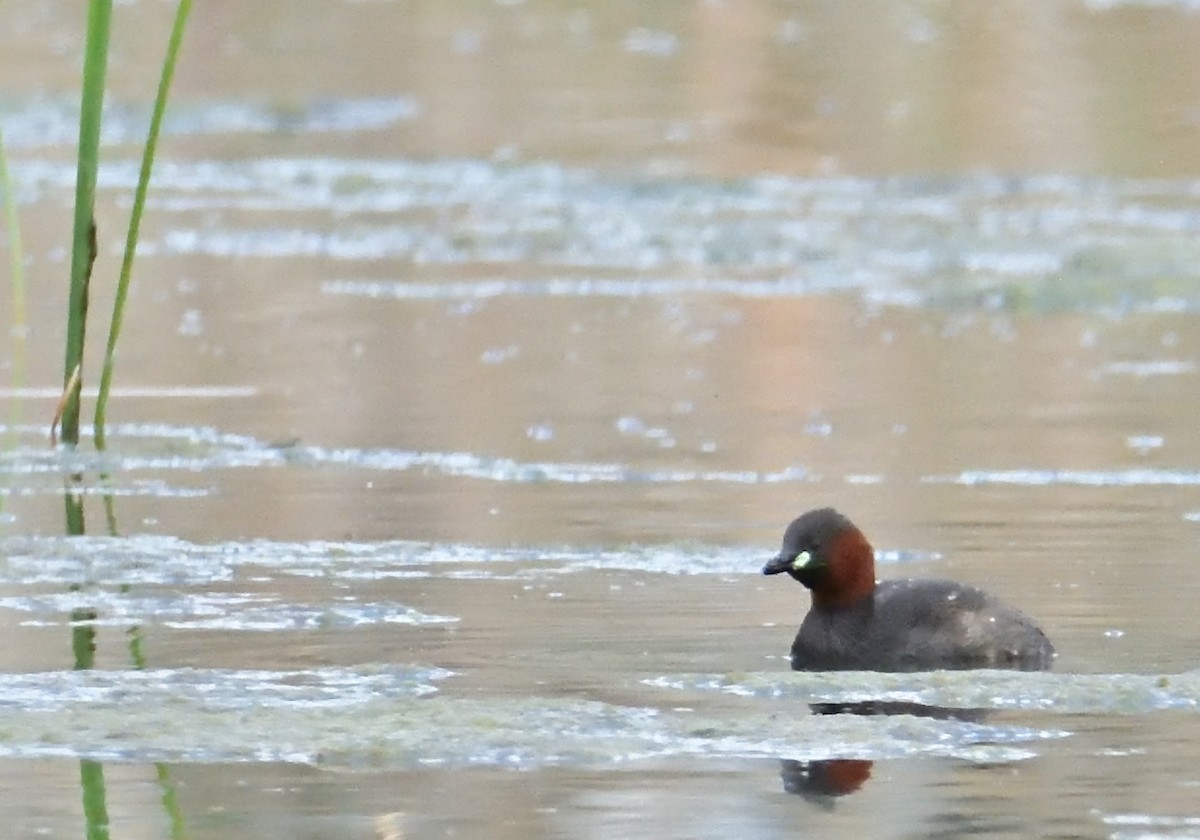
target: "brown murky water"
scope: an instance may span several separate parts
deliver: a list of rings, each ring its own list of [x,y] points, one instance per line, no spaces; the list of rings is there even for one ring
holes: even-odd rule
[[[28,330],[18,329],[8,283],[1,284],[0,509],[0,797],[11,837],[76,837],[85,831],[80,771],[100,766],[112,837],[1147,837],[1200,837],[1198,638],[1200,266],[1200,20],[1186,3],[829,4],[784,2],[582,5],[530,2],[426,4],[348,2],[196,4],[156,172],[116,375],[111,456],[50,452],[42,441],[60,373],[81,13],[69,3],[10,2],[0,7],[0,116],[27,254]],[[787,673],[786,649],[808,599],[800,587],[756,574],[793,514],[830,503],[853,515],[881,550],[881,576],[946,575],[985,586],[1037,617],[1061,652],[1052,675],[850,675],[823,681]],[[139,150],[171,7],[142,1],[117,6],[91,339],[101,347]],[[993,712],[971,718],[811,716],[808,704],[869,697]],[[83,469],[90,537],[63,539],[62,476]],[[97,629],[97,671],[72,672],[71,623],[86,610]],[[845,796],[789,795],[822,777]],[[114,494],[116,535],[109,538],[100,493]]]

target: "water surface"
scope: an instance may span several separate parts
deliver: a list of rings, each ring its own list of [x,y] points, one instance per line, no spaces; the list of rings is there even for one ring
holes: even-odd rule
[[[570,8],[531,1],[469,4],[273,3],[196,8],[157,165],[121,344],[107,452],[51,450],[45,438],[59,380],[81,17],[69,4],[10,2],[0,12],[1,121],[27,254],[28,324],[17,325],[7,282],[0,293],[0,619],[8,640],[0,667],[0,800],[14,836],[77,837],[85,830],[80,778],[101,769],[112,836],[381,837],[1200,836],[1196,553],[1200,510],[1195,394],[1200,353],[1200,182],[1194,11],[1174,3],[886,4],[871,12],[779,1]],[[1037,618],[1061,653],[1051,674],[790,674],[786,651],[808,601],[801,587],[757,573],[794,514],[827,503],[845,510],[876,543],[880,576],[949,576],[988,588]],[[169,6],[136,1],[118,6],[98,205],[100,231],[91,338],[100,346]],[[63,537],[65,494],[83,498],[87,535]],[[815,715],[814,706],[888,703],[893,715]],[[77,671],[71,643],[94,632],[95,667]]]

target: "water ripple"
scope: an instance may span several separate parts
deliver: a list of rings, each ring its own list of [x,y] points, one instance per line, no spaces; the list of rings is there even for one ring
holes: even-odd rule
[[[202,471],[214,469],[275,467],[284,465],[333,466],[385,471],[418,471],[429,474],[516,483],[603,483],[660,484],[708,482],[739,484],[765,484],[812,480],[806,468],[795,465],[774,471],[643,468],[617,463],[527,462],[466,452],[424,451],[389,449],[332,448],[312,445],[273,445],[248,436],[222,433],[210,428],[189,428],[142,424],[112,426],[108,435],[113,441],[122,438],[139,442],[143,450],[158,441],[157,451],[120,451],[115,446],[102,453],[62,448],[21,447],[0,452],[0,473],[24,475],[49,474],[70,475],[85,472],[111,473],[140,470],[171,470]],[[14,431],[29,433],[32,427],[15,427]],[[9,429],[0,424],[0,433]]]
[[[278,107],[241,101],[175,102],[163,118],[162,133],[167,136],[241,135],[284,132],[299,133],[351,132],[382,129],[419,115],[419,108],[415,101],[405,98],[320,100],[297,107]],[[13,149],[35,149],[75,144],[78,139],[79,110],[77,102],[40,99],[4,108],[5,142]],[[110,102],[105,105],[101,139],[105,145],[144,142],[149,113],[147,108]]]
[[[630,177],[556,165],[459,160],[428,161],[277,158],[248,161],[161,161],[155,168],[154,209],[177,216],[138,248],[146,254],[185,253],[272,259],[308,256],[365,265],[388,258],[450,280],[445,286],[331,279],[325,293],[376,297],[617,296],[708,294],[765,297],[804,295],[831,289],[859,290],[871,305],[1107,311],[1195,311],[1200,248],[1192,234],[1200,221],[1198,181],[1053,176],[1009,177],[984,174],[951,178],[795,178],[767,176],[719,182],[682,178]],[[410,117],[416,107],[402,99],[311,105],[297,114],[267,114],[257,130],[319,131],[366,130]],[[73,190],[74,166],[39,158],[14,161],[10,171],[23,201]],[[458,266],[530,266],[561,275],[548,280],[500,278],[475,284],[460,284]],[[101,166],[99,189],[125,192],[137,181],[138,162],[131,159]],[[217,113],[174,125],[181,133],[240,128],[258,117]],[[65,128],[24,130],[19,119],[15,145],[40,143],[38,136],[67,139]],[[257,225],[265,212],[275,215],[278,224]]]
[[[44,712],[91,704],[119,707],[135,695],[167,706],[191,700],[219,710],[291,707],[347,708],[378,700],[423,697],[437,692],[435,683],[453,676],[453,672],[440,668],[381,665],[363,665],[352,668],[328,667],[300,670],[156,669],[132,671],[82,670],[0,674],[0,710]]]
[[[10,587],[72,586],[87,580],[110,586],[202,586],[233,579],[244,569],[259,577],[269,574],[347,581],[464,576],[501,580],[528,579],[587,571],[615,571],[675,575],[758,575],[768,552],[764,548],[674,544],[608,548],[546,547],[493,547],[452,543],[323,541],[287,542],[264,540],[200,544],[169,536],[139,535],[127,537],[9,537],[0,539],[0,584]],[[937,554],[907,550],[877,551],[877,562],[887,565],[936,559]],[[95,604],[81,594],[82,601],[38,601],[47,611],[62,612]],[[9,607],[16,609],[34,603],[22,599]]]
[[[965,471],[955,475],[937,475],[925,476],[921,480],[926,483],[946,483],[974,486],[1000,484],[1032,486],[1071,485],[1105,487],[1156,486],[1189,486],[1200,485],[1200,472],[1189,470],[1139,469],[1117,470],[1025,469],[1010,470],[983,470]]]
[[[1064,735],[1063,731],[903,716],[885,717],[786,715],[760,710],[719,717],[566,698],[459,698],[429,694],[448,671],[421,668],[363,668],[281,672],[204,670],[84,671],[0,675],[0,757],[73,756],[116,761],[290,761],[353,769],[480,765],[519,768],[559,765],[617,766],[644,759],[680,756],[720,759],[756,757],[803,759],[950,756],[983,762],[1019,760],[1034,755],[1028,743]]]
[[[841,672],[771,672],[767,673],[666,675],[645,680],[646,685],[679,691],[716,692],[744,697],[801,700],[807,703],[847,703],[882,702],[959,709],[1036,710],[1075,714],[1139,714],[1170,709],[1200,711],[1200,670],[1174,675],[1107,674],[1066,674],[994,670],[921,672],[917,673]]]
[[[318,605],[283,602],[278,597],[244,593],[143,593],[115,592],[90,587],[61,593],[0,597],[0,608],[30,614],[37,617],[19,622],[26,626],[161,626],[177,629],[270,632],[358,627],[380,624],[430,625],[458,622],[458,617],[424,613],[411,607],[391,602],[363,602],[348,598]]]
[[[395,281],[337,280],[324,282],[320,289],[324,294],[356,296],[377,299],[420,300],[481,300],[499,297],[675,297],[681,295],[718,295],[746,298],[768,298],[809,295],[844,288],[849,285],[844,279],[839,283],[832,279],[789,277],[771,280],[703,278],[674,279],[670,278],[647,278],[623,279],[573,277],[561,277],[539,280],[518,280],[496,279],[467,282],[422,283]]]

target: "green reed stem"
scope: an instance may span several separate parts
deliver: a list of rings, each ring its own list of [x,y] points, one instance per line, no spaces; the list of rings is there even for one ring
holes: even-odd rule
[[[114,498],[107,483],[109,477],[107,473],[102,473],[102,480],[106,486],[103,496],[103,505],[105,513],[106,531],[107,535],[111,537],[115,537],[119,536],[117,528],[117,518]]]
[[[82,363],[90,277],[96,254],[95,194],[112,0],[90,0],[85,54],[76,186],[64,383],[69,384]],[[94,761],[82,760],[79,764],[87,840],[108,840],[109,831],[103,766]],[[72,644],[76,670],[93,667],[95,651],[95,627],[90,624],[78,624],[72,628]],[[77,446],[79,434],[79,388],[77,383],[68,395],[62,421],[63,441]],[[68,534],[81,535],[84,528],[82,498],[71,492],[69,477],[65,500]],[[94,612],[77,610],[72,613],[73,622],[96,618]]]
[[[155,766],[157,780],[162,791],[161,801],[164,811],[168,816],[170,823],[170,840],[185,840],[188,836],[187,826],[179,800],[178,789],[171,777],[169,764],[158,762]]]
[[[84,759],[80,761],[80,771],[86,834],[87,840],[106,840],[110,837],[109,824],[106,802],[106,788],[103,767],[99,762]]]
[[[109,822],[106,800],[106,789],[103,767],[99,762],[85,759],[80,761],[80,775],[86,834],[87,840],[109,840]],[[97,614],[93,609],[76,609],[71,612],[74,666],[77,671],[94,668],[96,630],[94,624]],[[71,586],[72,591],[78,591],[79,586]]]
[[[67,337],[64,371],[64,386],[70,382],[73,371],[82,364],[90,277],[96,254],[95,196],[112,4],[112,0],[90,0],[84,61],[72,250]],[[79,437],[79,387],[75,386],[68,396],[62,420],[62,440],[72,446],[77,445]]]
[[[180,0],[163,65],[147,140],[144,148],[116,294],[94,417],[94,436],[96,448],[102,450],[106,447],[105,426],[105,415],[111,384],[117,342],[122,328],[124,311],[145,201],[162,121],[188,16],[192,5],[191,0]]]
[[[161,762],[155,762],[156,778],[161,791],[161,803],[170,823],[170,840],[184,840],[188,837],[187,827],[179,801],[178,789],[171,776],[171,765]],[[133,626],[127,632],[131,662],[135,670],[146,670],[147,664],[143,647],[143,635],[140,626]]]

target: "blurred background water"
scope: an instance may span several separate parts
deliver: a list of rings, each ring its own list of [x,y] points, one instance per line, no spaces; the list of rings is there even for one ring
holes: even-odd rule
[[[0,284],[0,623],[8,640],[0,664],[0,797],[12,837],[75,837],[85,832],[79,760],[102,766],[112,837],[367,837],[1200,836],[1197,629],[1200,444],[1195,433],[1200,325],[1200,15],[1186,2],[825,3],[778,0],[584,4],[537,2],[205,2],[193,11],[155,170],[116,373],[109,454],[54,452],[44,438],[60,383],[83,18],[78,4],[13,0],[0,7],[0,116],[27,254],[28,327],[15,324],[8,283]],[[950,576],[988,588],[1036,617],[1061,652],[1051,675],[790,675],[786,651],[809,599],[797,585],[757,575],[793,515],[829,503],[846,511],[877,545],[880,576]],[[137,166],[173,5],[137,0],[116,6],[101,172],[91,345],[102,345]],[[939,717],[811,715],[808,704],[870,698],[990,713]],[[82,471],[89,536],[63,538],[63,476]],[[72,672],[71,631],[96,628],[96,670]]]

